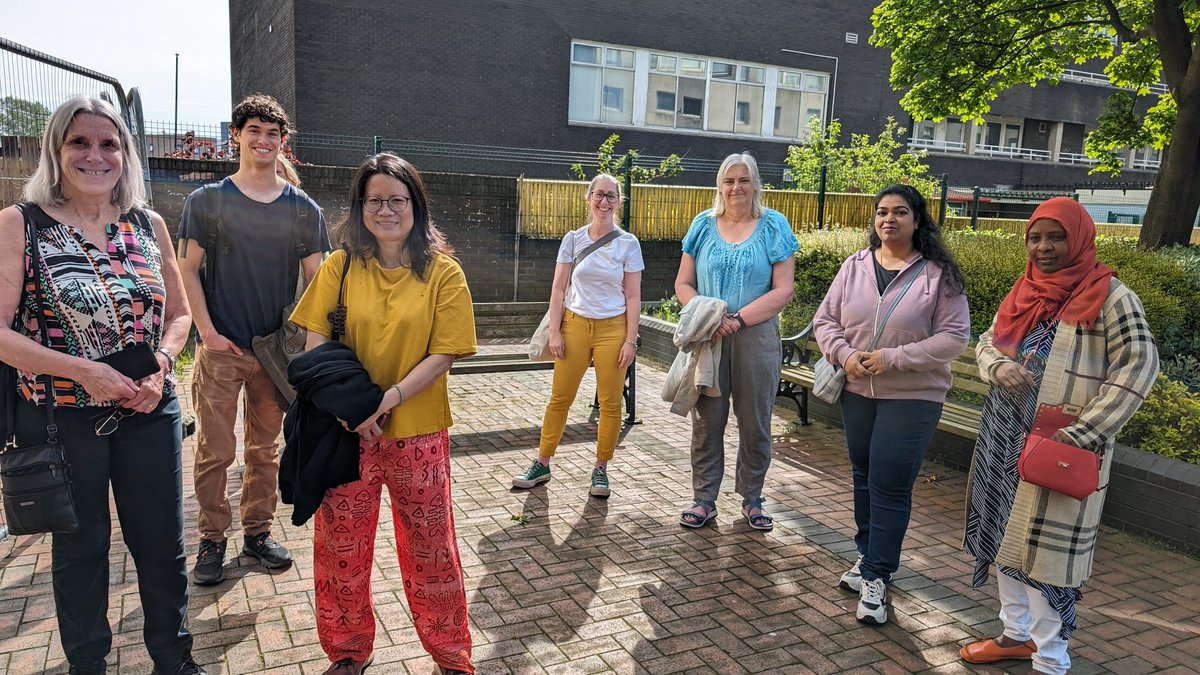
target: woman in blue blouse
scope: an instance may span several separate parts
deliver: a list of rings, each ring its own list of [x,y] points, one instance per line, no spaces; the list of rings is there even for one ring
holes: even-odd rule
[[[739,437],[735,490],[742,496],[742,512],[752,529],[771,530],[774,519],[763,509],[762,489],[771,458],[770,421],[782,363],[778,314],[792,300],[794,281],[794,255],[800,247],[785,216],[762,205],[762,184],[754,158],[748,154],[730,154],[718,170],[714,206],[695,217],[682,243],[683,253],[674,291],[684,306],[700,295],[726,302],[726,314],[712,339],[722,341],[717,376],[719,396],[700,396],[692,412],[693,431],[691,449],[694,505],[681,514],[680,525],[698,529],[714,518],[724,467],[724,433],[731,404],[738,423]]]

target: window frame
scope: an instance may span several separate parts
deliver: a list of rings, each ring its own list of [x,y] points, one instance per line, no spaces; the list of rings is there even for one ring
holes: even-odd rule
[[[831,72],[794,68],[729,58],[615,44],[583,39],[572,39],[569,44],[569,83],[567,121],[569,125],[635,128],[651,131],[793,143],[804,141],[808,134],[808,110],[814,110],[819,102],[822,127],[828,123],[830,103],[836,83]],[[607,105],[616,97],[606,72],[611,69],[633,72],[631,89],[618,102],[631,109],[632,115]],[[733,96],[721,96],[722,111],[712,110],[713,84],[732,85]],[[795,108],[782,113],[798,119],[797,129],[776,129],[777,113],[782,107]],[[585,96],[578,88],[583,67],[600,71],[594,76],[587,76],[586,85],[599,88]],[[713,115],[723,123],[726,116],[733,120],[730,130],[711,128]],[[612,63],[629,63],[629,57],[609,58],[617,50],[632,54],[632,68]],[[783,85],[779,74],[785,72],[795,75],[795,86]],[[776,96],[782,90],[795,91],[797,95],[785,103]],[[595,60],[576,59],[579,49],[591,50]],[[661,107],[667,93],[673,98],[672,110]],[[674,80],[674,90],[669,92],[664,77]]]

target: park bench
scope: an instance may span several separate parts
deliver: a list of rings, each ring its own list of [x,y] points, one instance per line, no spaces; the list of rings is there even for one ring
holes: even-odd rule
[[[473,307],[476,325],[476,331],[478,339],[527,337],[533,333],[547,307],[548,303],[475,303]],[[455,375],[486,374],[553,369],[553,361],[538,362],[529,360],[526,341],[507,345],[511,351],[497,352],[485,352],[455,361],[450,372]],[[626,371],[623,393],[626,415],[623,423],[630,425],[639,423],[636,416],[636,360]],[[594,397],[593,408],[599,410],[598,402]]]
[[[800,425],[809,425],[809,394],[814,382],[813,366],[820,355],[812,335],[813,326],[811,322],[796,335],[782,338],[782,367],[777,398],[790,398],[797,406]],[[937,429],[951,434],[972,440],[977,436],[982,412],[982,408],[971,403],[954,400],[955,393],[967,392],[985,397],[990,386],[980,380],[973,344],[952,363],[952,392],[944,407]]]

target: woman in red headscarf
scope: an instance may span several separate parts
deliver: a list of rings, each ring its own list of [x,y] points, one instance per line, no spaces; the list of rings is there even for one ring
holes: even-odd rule
[[[1011,659],[1032,659],[1034,672],[1066,673],[1070,665],[1066,643],[1075,627],[1075,605],[1090,571],[1105,491],[1101,489],[1082,501],[1020,480],[1016,464],[1039,405],[1070,404],[1079,408],[1079,418],[1054,434],[1055,440],[1102,454],[1099,485],[1107,484],[1115,435],[1139,408],[1158,374],[1158,356],[1139,298],[1096,258],[1095,225],[1083,207],[1070,198],[1058,197],[1041,204],[1030,218],[1025,237],[1028,260],[1025,271],[1003,301],[991,328],[981,336],[976,350],[981,377],[992,385],[984,407],[967,490],[965,548],[977,559],[972,586],[979,587],[987,580],[992,563],[996,564],[1004,634],[964,645],[959,655],[969,663],[990,663]]]

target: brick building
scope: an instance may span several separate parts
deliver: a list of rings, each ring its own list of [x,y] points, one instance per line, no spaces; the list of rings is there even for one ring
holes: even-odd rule
[[[749,1],[739,4],[702,0],[684,3],[617,0],[594,4],[556,0],[447,0],[384,5],[373,1],[229,0],[234,100],[258,90],[275,95],[292,113],[300,131],[323,138],[322,157],[339,151],[338,162],[352,163],[372,148],[362,141],[379,135],[430,170],[562,178],[566,163],[501,160],[502,147],[589,152],[614,130],[622,135],[622,148],[637,148],[647,155],[678,153],[705,170],[685,173],[687,182],[711,182],[711,163],[734,151],[752,151],[776,181],[788,144],[799,140],[809,115],[842,121],[843,133],[878,133],[889,115],[910,129],[910,146],[928,149],[934,173],[949,172],[952,184],[990,187],[1068,185],[1088,180],[1082,141],[1112,90],[1102,73],[1073,70],[1058,86],[1020,87],[1001,96],[985,124],[973,127],[954,120],[913,124],[888,84],[889,54],[868,44],[872,4],[869,0]],[[1132,169],[1122,180],[1149,181],[1159,160],[1156,151],[1130,151]],[[491,147],[446,150],[444,143]]]

